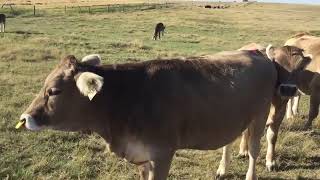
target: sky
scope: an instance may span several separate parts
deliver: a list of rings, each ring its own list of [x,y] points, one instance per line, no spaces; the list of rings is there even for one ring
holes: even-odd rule
[[[315,4],[320,5],[320,0],[254,0],[260,2],[265,2],[280,3],[289,3],[304,4]],[[217,0],[197,0],[200,1],[219,1]],[[235,0],[220,0],[223,1],[231,1],[231,2]]]
[[[276,2],[281,3],[291,3],[306,4],[320,4],[320,0],[257,0],[260,2],[273,2],[278,3]]]

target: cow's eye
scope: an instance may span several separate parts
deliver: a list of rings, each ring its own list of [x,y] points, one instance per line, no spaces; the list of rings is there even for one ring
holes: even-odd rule
[[[298,52],[293,52],[292,55],[295,56],[302,54]]]
[[[54,96],[60,94],[61,92],[61,90],[57,88],[50,88],[48,91],[48,95],[50,96]]]

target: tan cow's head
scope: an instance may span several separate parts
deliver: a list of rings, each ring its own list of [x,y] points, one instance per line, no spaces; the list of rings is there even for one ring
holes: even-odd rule
[[[94,67],[100,65],[100,55],[91,55],[84,57],[82,62],[78,62],[74,56],[71,55],[61,60],[60,64],[49,74],[45,81],[44,85],[37,96],[25,112],[21,116],[19,125],[24,124],[27,129],[34,130],[39,130],[46,127],[62,130],[81,130],[79,126],[85,123],[89,126],[90,122],[80,122],[90,118],[83,117],[86,113],[89,103],[102,88],[104,78],[92,72],[87,72],[80,67]]]
[[[266,53],[269,59],[273,60],[275,63],[278,73],[278,84],[279,86],[278,91],[279,95],[283,96],[284,97],[289,97],[294,96],[297,92],[297,88],[296,84],[298,75],[301,71],[303,71],[307,64],[309,64],[311,60],[311,55],[306,55],[304,54],[302,49],[292,46],[285,46],[277,48],[275,48],[270,45],[266,48]]]

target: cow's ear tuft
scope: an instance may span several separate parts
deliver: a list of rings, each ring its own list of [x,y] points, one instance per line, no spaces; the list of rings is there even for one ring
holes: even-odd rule
[[[87,64],[95,66],[97,66],[101,65],[101,56],[98,54],[90,54],[92,55],[88,55],[82,58],[81,62]]]
[[[274,47],[270,44],[269,44],[266,49],[266,53],[269,59],[273,61],[275,60],[275,58]]]
[[[305,53],[303,50],[302,52],[304,57],[308,58],[313,59],[313,55],[311,54]]]
[[[88,97],[90,101],[95,97],[95,95],[101,91],[104,82],[104,78],[94,73],[90,72],[84,72],[77,76],[76,83],[77,86],[79,90],[83,95]]]
[[[75,56],[71,55],[69,55],[67,56],[60,61],[60,66],[65,67],[64,70],[65,75],[68,76],[74,75],[75,71],[78,61]]]
[[[69,55],[67,56],[60,61],[60,64],[65,65],[68,67],[72,67],[76,65],[78,61],[77,60],[75,56],[73,55]]]

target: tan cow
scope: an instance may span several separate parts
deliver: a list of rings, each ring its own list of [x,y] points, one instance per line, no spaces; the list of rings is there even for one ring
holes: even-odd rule
[[[99,66],[96,60],[97,56],[89,58],[84,62],[80,62],[73,56],[66,57],[60,63],[47,77],[43,87],[38,95],[27,109],[21,116],[21,121],[18,126],[22,125],[31,130],[40,130],[46,128],[68,131],[90,130],[96,132],[102,136],[108,144],[110,151],[134,164],[139,166],[141,179],[158,180],[166,179],[174,153],[179,149],[196,149],[203,150],[216,149],[230,143],[247,128],[249,129],[249,167],[245,179],[256,179],[255,167],[260,145],[260,139],[264,129],[269,111],[272,98],[277,87],[279,95],[292,94],[297,89],[287,83],[291,81],[288,73],[286,78],[279,79],[274,64],[260,53],[253,53],[249,51],[235,51],[212,56],[193,57],[184,59],[154,60],[137,63],[119,64]]]
[[[312,122],[317,116],[319,111],[320,95],[320,77],[319,73],[320,67],[320,37],[313,36],[305,33],[301,33],[296,35],[285,43],[287,45],[295,46],[305,50],[305,52],[312,55],[312,60],[310,64],[306,68],[306,70],[299,74],[298,88],[303,94],[310,95],[310,106],[308,119],[303,129],[307,129],[312,127]],[[293,102],[288,103],[287,113],[287,117],[290,118],[292,117],[292,112],[294,115],[298,114],[298,110],[299,96],[292,99]]]
[[[306,58],[303,54],[303,50],[296,47],[290,46],[286,46],[274,48],[270,45],[266,48],[259,44],[251,43],[240,48],[239,50],[243,50],[247,49],[253,52],[258,51],[262,53],[270,59],[274,61],[278,71],[278,80],[283,81],[282,78],[288,76],[286,75],[292,74],[289,78],[291,83],[289,84],[295,84],[299,80],[297,75],[304,70],[304,69],[311,60],[308,55]],[[272,99],[270,111],[266,126],[267,128],[267,133],[266,137],[267,139],[267,143],[266,166],[268,171],[271,171],[275,169],[276,165],[274,158],[276,142],[279,128],[285,114],[286,107],[289,97],[285,98],[275,93]],[[244,131],[242,135],[241,141],[240,145],[239,156],[248,156],[248,140],[247,142],[249,131]],[[225,159],[230,159],[229,157]]]

